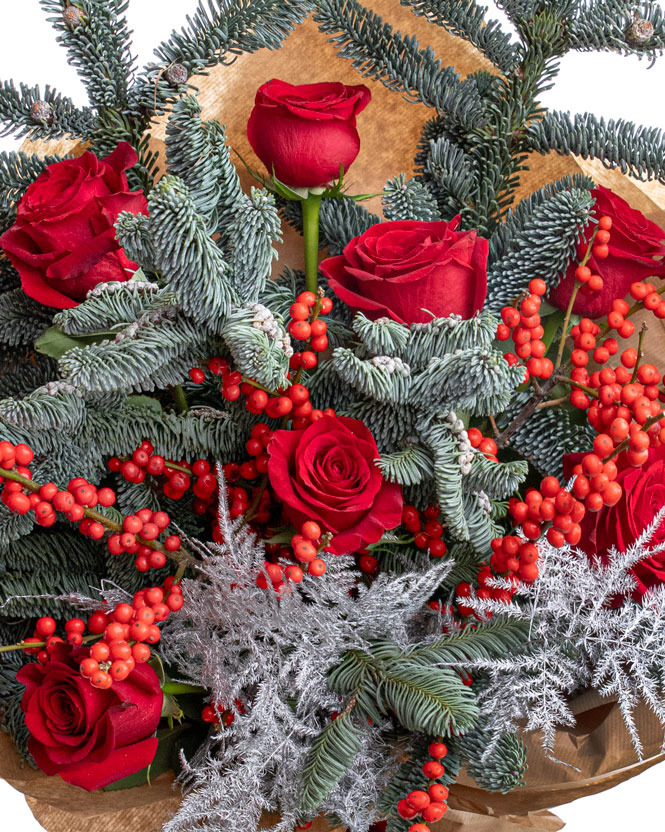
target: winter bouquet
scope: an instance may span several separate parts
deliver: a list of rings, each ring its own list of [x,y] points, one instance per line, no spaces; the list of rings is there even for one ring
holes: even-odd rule
[[[402,0],[417,15],[471,42],[493,65],[464,78],[355,0],[221,0],[202,5],[187,25],[156,50],[156,62],[135,73],[122,0],[41,0],[88,87],[92,106],[81,109],[56,91],[4,84],[0,112],[5,129],[34,138],[79,137],[84,145],[65,157],[2,155],[0,478],[0,684],[3,724],[30,765],[81,790],[127,790],[176,771],[185,796],[164,830],[306,829],[326,818],[343,829],[427,832],[479,807],[499,832],[502,794],[514,792],[518,815],[553,804],[528,794],[533,771],[586,770],[582,743],[561,747],[561,736],[591,735],[617,703],[634,751],[613,768],[640,770],[657,756],[665,722],[665,395],[660,367],[646,358],[648,326],[665,319],[665,232],[614,192],[580,174],[559,179],[516,201],[520,175],[534,153],[579,153],[640,178],[665,181],[664,143],[656,130],[543,110],[537,102],[569,49],[612,49],[653,58],[664,43],[662,12],[648,1],[634,14],[624,4],[504,2],[517,34],[506,34],[473,3]],[[332,64],[325,79],[305,84],[263,79],[244,117],[252,157],[233,156],[222,124],[203,119],[192,80],[232,56],[278,45],[311,11],[314,23],[376,90],[382,84],[432,109],[417,146],[414,176],[397,173],[378,194],[356,194],[365,172],[353,166],[372,115],[370,87],[340,82]],[[296,228],[304,267],[275,260],[283,233]],[[149,131],[156,116],[165,117],[165,155],[156,155]],[[380,195],[382,217],[362,204]]]

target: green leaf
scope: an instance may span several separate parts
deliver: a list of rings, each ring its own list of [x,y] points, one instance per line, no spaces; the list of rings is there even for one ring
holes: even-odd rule
[[[75,348],[99,343],[110,339],[114,335],[111,333],[98,333],[87,335],[83,335],[74,337],[66,334],[54,326],[46,330],[35,342],[35,348],[38,352],[56,359],[60,359],[67,352]]]
[[[171,729],[159,729],[156,734],[158,741],[158,748],[151,764],[135,773],[106,786],[103,791],[113,791],[131,788],[149,783],[158,776],[169,770],[179,768],[179,753],[181,749],[188,749],[195,748],[200,741],[200,734],[190,722]]]
[[[129,396],[127,400],[129,404],[158,413],[161,413],[163,409],[161,403],[156,399],[152,397],[144,395],[132,395],[134,396]]]
[[[352,765],[361,746],[361,734],[352,721],[352,710],[345,712],[329,723],[313,743],[303,772],[304,784],[299,806],[300,811],[307,816],[313,814],[339,782]]]

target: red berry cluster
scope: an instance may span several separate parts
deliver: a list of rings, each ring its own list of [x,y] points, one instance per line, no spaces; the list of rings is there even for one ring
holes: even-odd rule
[[[585,506],[570,492],[565,489],[554,476],[547,476],[541,482],[540,489],[533,488],[528,490],[523,501],[513,497],[509,502],[508,510],[516,525],[521,527],[523,535],[530,541],[534,541],[541,537],[547,526],[546,537],[551,546],[559,548],[566,544],[576,545],[581,537],[580,523],[585,514]],[[518,549],[514,551],[515,543],[506,547],[504,537],[503,542],[494,544],[493,551],[494,563],[505,565],[511,571],[514,564],[511,560],[518,553]],[[522,580],[535,580],[538,573],[536,562],[537,558],[531,559],[533,555],[527,554],[523,566],[520,553],[520,570],[529,565],[528,573],[533,573],[534,577]],[[522,542],[519,538],[515,538],[518,544]]]
[[[333,409],[320,410],[313,408],[307,388],[296,379],[288,388],[274,391],[266,389],[253,380],[244,378],[239,372],[230,370],[227,360],[217,357],[212,357],[207,364],[211,372],[222,376],[222,385],[220,389],[223,397],[231,403],[244,396],[246,409],[254,415],[263,415],[275,419],[291,418],[294,430],[304,428],[323,415],[336,415]],[[316,356],[312,352],[293,354],[290,364],[291,368],[300,368],[309,369],[316,366]],[[196,381],[202,382],[206,376],[202,369],[194,368],[189,375]],[[324,322],[314,321],[322,324],[326,326]],[[313,364],[309,356],[314,358]]]
[[[320,320],[318,316],[329,314],[333,307],[332,301],[328,298],[323,296],[318,298],[312,291],[304,291],[298,295],[296,301],[289,309],[291,319],[288,325],[289,333],[294,340],[307,342],[310,349],[302,353],[295,353],[290,367],[310,369],[316,366],[317,360],[315,353],[322,352],[328,347],[327,323]]]
[[[500,341],[507,341],[511,336],[516,349],[503,355],[510,365],[517,365],[521,359],[526,365],[525,382],[531,377],[546,379],[552,375],[554,368],[552,361],[544,355],[548,349],[542,339],[544,332],[539,311],[542,301],[542,297],[547,291],[547,286],[542,279],[532,279],[529,284],[529,293],[519,301],[519,309],[515,306],[506,306],[501,311],[502,322],[497,327],[496,338]]]
[[[126,679],[138,663],[146,663],[151,657],[150,644],[156,644],[162,636],[157,623],[165,621],[171,613],[180,610],[183,605],[182,588],[169,576],[161,587],[153,586],[135,593],[132,604],[121,602],[111,611],[99,610],[90,615],[86,622],[80,618],[67,619],[64,626],[67,642],[76,646],[83,645],[86,627],[91,636],[101,636],[89,649],[89,657],[81,659],[80,670],[82,676],[89,679],[94,688],[109,689],[114,682]],[[45,664],[58,644],[64,643],[63,639],[55,635],[57,625],[55,619],[47,616],[37,619],[34,636],[24,641],[45,643],[45,649],[40,646],[25,649],[26,654],[36,654],[38,662]]]
[[[402,516],[402,525],[410,532],[414,534],[414,543],[417,548],[427,551],[433,557],[442,557],[447,553],[447,548],[443,539],[444,525],[439,521],[440,510],[438,505],[429,505],[424,509],[422,519],[420,513],[416,507],[411,505],[404,505]]]
[[[319,525],[313,521],[307,521],[302,524],[301,533],[291,536],[291,551],[285,547],[277,546],[268,548],[268,550],[279,557],[290,557],[302,564],[306,564],[307,573],[318,578],[326,572],[326,563],[319,555],[325,548],[329,540],[329,536],[323,534]],[[263,589],[267,589],[269,577],[273,589],[279,593],[288,581],[295,583],[301,582],[304,576],[303,569],[295,563],[282,563],[277,559],[264,561],[266,575],[262,573],[257,576],[256,585]]]
[[[402,819],[411,820],[421,817],[425,823],[415,823],[409,828],[409,832],[431,832],[426,823],[434,823],[440,820],[447,811],[448,807],[446,801],[449,795],[447,787],[435,781],[441,778],[445,772],[445,766],[439,761],[447,755],[447,746],[442,742],[434,742],[429,745],[428,751],[432,759],[424,763],[422,770],[429,783],[422,789],[413,790],[404,798],[397,803],[397,812]]]
[[[636,300],[642,302],[643,307],[654,314],[657,319],[665,319],[665,301],[662,296],[662,290],[659,292],[653,284],[639,281],[631,284],[630,294]]]
[[[590,360],[590,354],[597,363],[604,363],[618,351],[618,342],[612,337],[605,338],[599,345],[596,337],[600,334],[600,326],[589,318],[582,318],[579,323],[572,328],[570,334],[573,340],[573,348],[570,359],[575,369],[586,367]],[[632,335],[634,331],[634,324],[629,320],[624,320],[620,328]],[[571,398],[571,403],[578,407],[580,406]],[[614,300],[614,305],[621,303]]]

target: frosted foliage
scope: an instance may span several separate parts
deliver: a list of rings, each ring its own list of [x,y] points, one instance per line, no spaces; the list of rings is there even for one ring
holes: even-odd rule
[[[515,597],[516,601],[507,606],[499,602],[475,600],[469,603],[480,613],[489,610],[525,620],[529,626],[529,639],[525,650],[490,662],[482,660],[469,663],[488,675],[488,686],[478,695],[485,722],[497,735],[514,731],[526,716],[526,729],[543,731],[545,751],[553,754],[556,726],[575,724],[566,697],[580,688],[595,688],[602,695],[617,699],[637,753],[641,756],[642,746],[632,714],[638,702],[647,703],[665,727],[665,690],[662,683],[665,673],[665,586],[654,587],[638,603],[629,598],[637,585],[630,571],[634,565],[665,550],[665,544],[651,545],[653,534],[665,517],[664,507],[644,534],[624,553],[612,548],[603,559],[590,561],[585,553],[567,546],[557,550],[545,542],[539,542],[541,573],[533,586],[521,585]]]
[[[213,735],[183,775],[189,792],[175,817],[165,827],[166,832],[254,830],[263,810],[279,810],[281,817],[274,832],[293,832],[301,784],[301,773],[310,745],[340,705],[340,698],[328,689],[327,674],[349,650],[368,650],[370,641],[382,636],[406,648],[421,630],[422,600],[438,587],[452,568],[450,562],[438,564],[422,573],[413,572],[396,578],[381,574],[369,588],[358,584],[352,558],[330,556],[326,574],[319,579],[306,575],[302,583],[280,594],[257,587],[253,576],[263,568],[265,553],[261,543],[238,521],[230,522],[221,486],[220,527],[225,543],[200,549],[199,579],[183,581],[186,603],[181,614],[167,621],[161,645],[164,659],[186,670],[186,681],[207,687],[213,701],[229,704],[241,699],[246,713],[237,713],[233,726]],[[377,796],[388,775],[388,747],[382,740],[382,726],[378,723],[367,733],[353,767],[322,807],[327,813],[338,813],[354,832],[367,829],[369,815],[368,794]]]

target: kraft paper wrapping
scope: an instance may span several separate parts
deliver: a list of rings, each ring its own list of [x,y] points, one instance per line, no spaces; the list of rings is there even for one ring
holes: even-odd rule
[[[579,770],[550,760],[543,754],[539,734],[526,733],[528,768],[525,785],[505,795],[489,793],[479,788],[464,771],[451,789],[449,802],[450,810],[441,822],[431,825],[433,832],[550,832],[563,828],[562,822],[546,809],[611,788],[665,759],[661,753],[662,729],[656,717],[643,705],[636,710],[636,722],[644,748],[644,759],[639,762],[615,700],[601,698],[595,691],[588,691],[573,700],[572,709],[576,717],[576,727],[558,729],[554,751],[558,759],[576,766]],[[32,813],[48,832],[101,832],[130,826],[138,832],[157,832],[179,805],[179,793],[171,775],[161,775],[150,785],[123,791],[89,793],[20,764],[17,752],[7,735],[0,734],[0,776],[25,795]],[[344,832],[319,817],[311,828],[312,832]],[[270,826],[270,816],[266,816],[263,827]]]
[[[564,825],[548,808],[608,789],[665,759],[660,753],[663,730],[645,707],[638,710],[637,722],[644,745],[644,761],[638,761],[615,702],[603,700],[593,691],[575,699],[576,729],[558,731],[555,756],[578,767],[580,771],[551,762],[543,754],[538,736],[526,735],[529,765],[526,785],[506,795],[494,795],[479,789],[464,772],[451,791],[450,810],[443,821],[431,827],[438,832],[554,832]],[[411,172],[422,125],[435,113],[422,105],[405,101],[403,96],[374,81],[360,78],[348,61],[342,59],[309,19],[285,40],[282,49],[238,56],[232,66],[213,67],[208,76],[191,80],[198,87],[203,119],[216,119],[226,125],[230,146],[253,166],[262,167],[247,142],[245,129],[258,85],[274,76],[293,83],[338,80],[348,84],[365,83],[372,91],[373,101],[358,119],[362,150],[346,178],[350,192],[380,192],[387,179],[402,171]],[[24,794],[37,820],[50,832],[103,832],[115,828],[130,828],[144,832],[157,832],[179,805],[179,795],[169,775],[163,775],[147,786],[121,792],[88,794],[59,780],[19,765],[17,753],[7,737],[0,734],[0,776]],[[605,168],[600,162],[553,154],[535,157],[532,169],[524,172],[517,200],[564,174],[585,173],[618,194],[665,229],[665,188],[654,182],[641,182]],[[496,71],[471,45],[418,18],[392,0],[364,0],[367,5],[403,32],[416,35],[423,45],[430,44],[445,65],[454,65],[462,75],[482,69]],[[30,153],[83,153],[85,146],[72,140],[24,142],[23,150]],[[279,251],[279,270],[283,264],[302,266],[302,244],[298,235],[287,227]],[[646,358],[655,362],[665,348],[665,324],[650,316]],[[154,121],[151,146],[164,158],[165,116]],[[311,832],[343,832],[318,818]],[[380,200],[376,198],[365,203],[368,209],[380,214]],[[253,182],[242,169],[243,184],[247,187]]]

